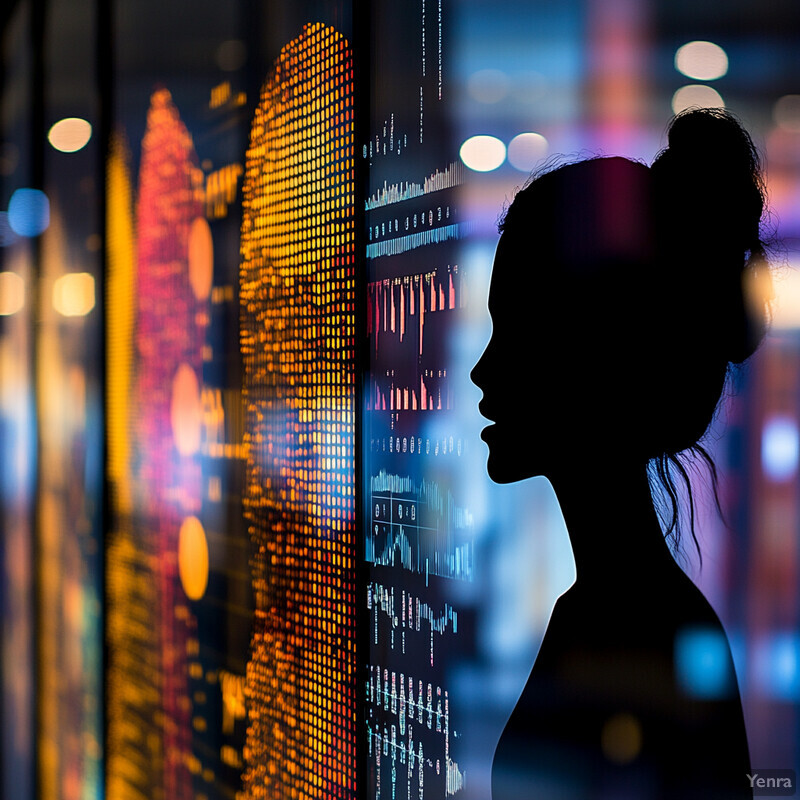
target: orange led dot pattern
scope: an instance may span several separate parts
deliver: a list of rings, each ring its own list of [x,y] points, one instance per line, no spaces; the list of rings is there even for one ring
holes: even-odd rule
[[[245,439],[248,455],[244,502],[254,554],[252,564],[256,612],[245,689],[249,720],[243,792],[249,798],[355,798],[356,789],[355,740],[355,556],[354,454],[355,254],[353,95],[352,52],[346,40],[330,27],[314,23],[283,48],[264,86],[251,131],[244,178],[240,276],[240,341],[244,367]]]

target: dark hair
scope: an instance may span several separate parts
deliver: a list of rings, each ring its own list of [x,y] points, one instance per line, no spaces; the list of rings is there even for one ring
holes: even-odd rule
[[[685,245],[695,252],[684,261],[704,309],[704,324],[699,336],[709,361],[723,366],[723,385],[733,371],[754,353],[766,333],[772,294],[768,268],[766,236],[762,235],[766,204],[766,189],[758,152],[749,134],[731,112],[718,109],[691,109],[676,116],[668,126],[668,146],[658,154],[651,168],[659,212],[663,215],[662,230],[686,231]],[[689,472],[699,464],[708,468],[715,505],[720,512],[717,468],[710,454],[698,439],[683,450],[666,450],[652,459],[652,474],[669,501],[669,510],[660,509],[666,532],[676,551],[681,549],[681,526],[679,514],[679,484],[683,486],[688,501],[689,531],[702,564],[702,557],[695,531],[695,505]],[[760,303],[751,291],[758,284]]]
[[[632,280],[645,300],[638,321],[648,326],[651,363],[664,366],[665,374],[644,375],[639,379],[653,398],[652,417],[660,420],[651,433],[643,434],[642,455],[648,462],[652,488],[663,490],[667,507],[656,505],[675,553],[681,552],[680,494],[685,490],[689,511],[689,530],[702,562],[695,530],[695,506],[690,474],[698,464],[708,467],[718,509],[717,472],[712,458],[701,442],[715,414],[730,371],[753,354],[765,335],[771,292],[766,244],[762,232],[766,193],[758,153],[748,133],[731,113],[723,109],[690,109],[674,117],[667,129],[667,147],[658,153],[651,167],[618,157],[585,159],[539,173],[516,196],[498,225],[500,232],[525,231],[533,219],[545,233],[536,248],[547,263],[570,264],[583,278]],[[691,396],[683,394],[681,414],[674,414],[676,385],[692,387]],[[565,212],[582,192],[581,219]],[[756,304],[746,289],[759,283],[762,299]]]

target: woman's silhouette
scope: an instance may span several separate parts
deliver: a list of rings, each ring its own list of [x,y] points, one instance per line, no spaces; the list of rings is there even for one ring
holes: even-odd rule
[[[650,167],[621,158],[596,158],[564,166],[535,178],[517,194],[501,223],[489,297],[493,335],[471,378],[483,392],[480,411],[491,423],[481,435],[489,446],[488,473],[499,484],[542,474],[550,480],[561,506],[574,554],[577,581],[557,602],[530,677],[499,742],[493,766],[493,800],[608,798],[732,799],[750,797],[750,765],[742,709],[727,640],[714,610],[673,559],[651,498],[649,474],[661,476],[675,504],[677,493],[671,464],[680,472],[687,453],[706,457],[699,443],[714,414],[730,365],[744,362],[764,335],[765,308],[749,303],[745,285],[768,273],[759,229],[765,198],[757,156],[749,136],[732,116],[721,110],[689,110],[673,119],[667,145]],[[674,514],[668,539],[677,537]]]

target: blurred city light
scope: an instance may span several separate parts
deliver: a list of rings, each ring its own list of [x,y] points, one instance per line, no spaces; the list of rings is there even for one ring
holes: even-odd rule
[[[8,271],[0,272],[0,315],[11,315],[16,313],[23,308],[25,299],[25,292],[24,281],[18,274]]]
[[[788,416],[774,416],[765,423],[762,434],[761,447],[762,466],[765,473],[771,480],[779,482],[790,480],[796,474],[800,452],[800,437],[798,431],[797,421],[793,418]]]
[[[87,121],[81,118],[72,117],[59,120],[50,128],[47,138],[51,145],[60,152],[69,153],[81,150],[90,140],[92,133],[92,125]]]
[[[761,637],[756,646],[754,656],[755,673],[759,686],[768,696],[787,701],[795,701],[800,699],[800,636],[795,632],[775,632]]]
[[[95,307],[95,279],[90,273],[69,273],[57,279],[53,285],[52,301],[55,309],[59,314],[69,317],[85,316]]]
[[[188,364],[183,363],[178,368],[173,379],[170,413],[171,423],[176,448],[181,455],[188,456],[197,452],[201,443],[202,417],[202,409],[200,385],[194,368]]]
[[[209,224],[204,217],[197,217],[192,223],[189,236],[188,251],[189,281],[195,296],[198,300],[206,300],[210,296],[213,279],[213,240]]]
[[[523,172],[529,172],[548,154],[549,144],[546,138],[539,133],[531,132],[517,134],[508,145],[508,160],[513,167]]]
[[[179,577],[185,593],[190,600],[198,600],[203,597],[208,583],[209,565],[209,555],[207,539],[204,529],[199,519],[193,515],[183,521],[179,532],[178,555]]]
[[[17,235],[28,237],[38,236],[48,227],[50,219],[50,205],[47,196],[40,190],[29,188],[21,188],[14,191],[9,201],[8,212],[8,221],[11,228]]]
[[[700,84],[693,84],[679,88],[674,94],[672,100],[672,111],[677,114],[686,109],[695,107],[704,108],[721,108],[725,107],[724,101],[720,94],[713,88]]]
[[[783,129],[792,132],[800,132],[800,95],[794,94],[781,96],[775,103],[773,109],[773,119],[778,126]]]
[[[601,747],[606,758],[615,763],[623,765],[633,762],[638,756],[641,750],[642,742],[642,733],[641,726],[637,718],[630,714],[623,712],[612,716],[604,724],[601,733]]]
[[[682,689],[690,696],[706,698],[720,698],[729,695],[734,687],[735,676],[731,674],[729,656],[729,647],[724,633],[710,628],[689,628],[680,632],[676,637],[674,655],[677,680]]]
[[[499,69],[484,69],[473,73],[467,80],[467,89],[471,97],[478,102],[486,104],[494,104],[505,98],[509,91],[510,82],[507,75]]]
[[[467,167],[478,172],[488,172],[496,169],[502,165],[506,157],[506,148],[503,142],[494,136],[484,135],[477,135],[467,139],[460,147],[460,158]]]
[[[772,311],[771,328],[776,331],[800,329],[800,268],[793,264],[792,267],[776,275],[773,282],[775,299]],[[768,285],[761,288],[753,281],[754,285],[748,288],[754,293],[753,301],[756,303],[763,302],[764,292],[768,290]]]
[[[725,75],[728,70],[728,56],[720,46],[708,41],[692,41],[682,46],[676,51],[675,60],[675,66],[678,71],[691,79],[705,81],[715,80]]]

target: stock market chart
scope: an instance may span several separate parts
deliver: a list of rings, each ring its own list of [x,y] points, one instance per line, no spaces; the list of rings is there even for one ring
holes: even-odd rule
[[[368,194],[364,199],[367,285],[366,294],[366,372],[363,382],[363,553],[370,570],[365,591],[369,646],[366,684],[364,688],[369,798],[441,798],[458,794],[467,778],[459,765],[458,720],[452,716],[447,661],[460,647],[459,611],[449,599],[447,582],[472,582],[475,570],[473,518],[467,499],[457,490],[454,475],[467,447],[453,415],[460,398],[453,377],[451,337],[468,299],[458,245],[469,229],[459,210],[458,188],[464,180],[464,168],[454,152],[449,127],[452,100],[448,70],[449,4],[442,0],[409,6],[379,2],[372,7],[371,31],[373,50],[369,140],[361,144],[361,155],[368,167]]]

